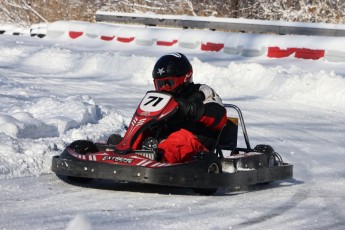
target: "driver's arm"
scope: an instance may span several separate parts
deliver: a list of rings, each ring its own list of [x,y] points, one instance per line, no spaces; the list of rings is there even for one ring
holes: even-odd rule
[[[206,85],[201,85],[198,93],[193,96],[193,100],[184,100],[178,99],[179,108],[178,112],[179,116],[184,117],[188,120],[200,122],[206,126],[214,130],[220,130],[226,123],[226,110],[223,105],[220,98],[214,91],[212,88]]]
[[[227,120],[226,115],[226,110],[222,103],[221,99],[218,94],[216,94],[212,88],[206,85],[201,85],[199,89],[203,94],[204,96],[204,101],[203,99],[204,106],[204,110],[203,115],[198,121],[202,123],[206,126],[214,130],[219,130],[225,125]]]

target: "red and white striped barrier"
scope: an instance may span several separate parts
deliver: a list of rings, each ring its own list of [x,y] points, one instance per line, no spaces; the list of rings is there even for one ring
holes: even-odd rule
[[[294,48],[281,49],[278,47],[268,47],[268,51],[267,56],[269,57],[276,58],[280,58],[287,57],[293,54],[294,54],[294,57],[299,58],[316,60],[321,58],[325,56],[325,50],[317,49],[296,48]]]
[[[98,39],[105,41],[117,42],[125,44],[133,44],[141,46],[177,46],[181,48],[192,49],[199,49],[206,52],[223,52],[232,55],[241,55],[247,57],[256,57],[265,55],[270,58],[278,58],[291,57],[315,60],[329,56],[326,60],[333,61],[345,61],[345,52],[340,51],[336,52],[331,50],[327,53],[325,49],[319,48],[314,48],[313,44],[321,44],[324,42],[318,40],[326,40],[328,37],[306,36],[299,36],[287,35],[283,36],[275,35],[251,34],[223,32],[205,30],[158,28],[128,26],[124,25],[114,25],[98,23],[90,23],[71,21],[73,22],[54,22],[48,28],[47,36],[61,34],[65,29],[64,33],[68,32],[68,37],[74,41],[86,34],[89,38]],[[341,37],[332,38],[332,40],[345,40]],[[299,42],[293,42],[297,37]],[[300,42],[302,37],[304,42]]]
[[[255,34],[236,33],[205,30],[182,29],[178,29],[150,27],[126,25],[119,25],[73,21],[59,21],[43,25],[33,25],[31,28],[31,36],[41,33],[42,38],[46,32],[46,37],[51,38],[62,37],[65,39],[69,39],[74,42],[84,41],[90,39],[97,40],[100,45],[105,44],[110,45],[126,45],[171,47],[175,46],[179,48],[190,49],[198,49],[204,52],[222,52],[231,55],[241,55],[247,57],[252,57],[265,56],[269,58],[283,58],[290,57],[314,60],[323,59],[332,62],[345,62],[345,37],[308,36],[296,35],[277,35]],[[16,30],[12,26],[5,27],[0,25],[0,34],[4,27],[7,31],[1,33],[9,34]],[[42,32],[38,32],[40,28]]]

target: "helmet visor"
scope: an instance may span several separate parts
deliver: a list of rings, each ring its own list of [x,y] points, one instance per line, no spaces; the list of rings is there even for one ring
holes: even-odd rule
[[[192,82],[192,70],[183,76],[174,76],[162,78],[158,78],[154,79],[155,89],[160,92],[162,91],[171,92],[181,85],[186,82]]]
[[[172,91],[179,86],[179,78],[177,77],[168,77],[170,78],[166,78],[154,79],[154,83],[155,85],[156,91],[163,91],[170,92]]]

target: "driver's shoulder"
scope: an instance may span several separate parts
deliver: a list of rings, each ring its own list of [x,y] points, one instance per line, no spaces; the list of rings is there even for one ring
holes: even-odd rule
[[[204,102],[205,104],[208,103],[214,102],[218,104],[222,105],[222,101],[218,94],[209,86],[205,84],[200,84],[199,89],[199,91],[203,93],[205,98]]]

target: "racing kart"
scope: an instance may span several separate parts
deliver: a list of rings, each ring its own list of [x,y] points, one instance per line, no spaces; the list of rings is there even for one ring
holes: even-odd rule
[[[235,111],[236,116],[228,118],[226,124],[220,132],[214,147],[207,152],[201,152],[197,154],[188,162],[170,164],[160,160],[156,149],[149,150],[133,148],[143,134],[164,124],[178,110],[178,104],[170,94],[149,91],[142,100],[135,112],[124,136],[115,143],[110,136],[107,143],[97,143],[87,140],[79,140],[75,141],[65,148],[61,154],[53,157],[51,169],[61,178],[61,176],[77,182],[87,182],[94,179],[108,179],[123,182],[132,182],[193,188],[198,194],[209,195],[215,193],[219,187],[238,187],[265,183],[292,178],[293,174],[293,165],[283,161],[281,156],[269,145],[258,145],[254,148],[251,148],[242,113],[237,106],[230,104],[224,105],[227,110]],[[241,125],[243,137],[246,147],[237,147],[239,129]]]

